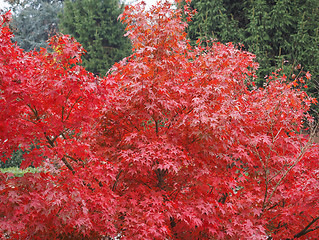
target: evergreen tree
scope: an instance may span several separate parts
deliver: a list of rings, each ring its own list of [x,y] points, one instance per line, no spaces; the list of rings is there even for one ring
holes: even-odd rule
[[[289,76],[291,81],[293,76],[297,76],[300,71],[305,72],[310,71],[312,75],[313,80],[309,87],[309,92],[318,98],[317,83],[319,79],[319,1],[315,0],[298,0],[294,1],[286,0],[243,0],[239,1],[223,0],[193,0],[192,7],[198,11],[189,27],[188,33],[191,40],[197,40],[198,37],[216,38],[223,43],[227,42],[242,43],[246,49],[256,54],[257,60],[260,64],[259,73],[260,78],[257,82],[262,85],[264,80],[263,76],[267,75],[279,68],[282,68],[282,74]]]
[[[12,26],[15,35],[14,39],[18,44],[22,48],[27,51],[36,49],[37,51],[41,47],[45,48],[47,45],[47,40],[52,36],[56,34],[58,30],[58,19],[57,14],[62,8],[62,2],[59,0],[31,0],[33,1],[21,2],[13,2],[13,17]]]
[[[308,0],[303,5],[302,1],[298,1],[299,3],[296,8],[299,19],[295,26],[296,30],[292,35],[291,54],[290,58],[294,67],[298,66],[298,63],[302,67],[304,71],[309,71],[312,75],[313,82],[309,86],[308,92],[319,98],[318,94],[319,82],[319,2],[315,0]]]
[[[188,31],[189,37],[193,40],[197,40],[198,37],[203,39],[208,38],[218,39],[219,41],[228,42],[233,41],[237,42],[241,40],[243,32],[241,30],[238,25],[239,21],[233,18],[233,16],[228,13],[222,0],[210,1],[204,1],[196,0],[191,2],[191,6],[199,12],[193,17],[193,23],[190,23]]]
[[[63,10],[63,14],[60,15],[60,26],[63,33],[73,35],[83,46],[87,50],[87,54],[83,58],[83,64],[87,70],[97,74],[104,75],[113,64],[118,61],[129,55],[131,46],[129,40],[123,36],[125,34],[124,25],[117,20],[118,16],[122,13],[123,7],[118,0],[79,0],[72,2],[65,2]]]

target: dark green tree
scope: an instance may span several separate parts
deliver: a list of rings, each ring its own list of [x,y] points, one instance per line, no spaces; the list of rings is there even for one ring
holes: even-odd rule
[[[311,85],[310,83],[308,92],[319,98],[318,90],[319,86],[319,1],[313,0],[309,0],[304,4],[299,4],[299,7],[297,7],[297,15],[299,16],[299,20],[294,27],[296,29],[292,37],[291,53],[290,58],[293,66],[300,64],[304,71],[310,71],[313,80]]]
[[[197,40],[198,37],[205,38],[216,38],[223,43],[227,42],[242,43],[246,49],[256,54],[257,60],[260,64],[259,73],[260,78],[257,82],[262,86],[264,77],[279,68],[282,69],[281,73],[289,76],[297,76],[300,71],[304,72],[311,71],[313,81],[309,86],[308,93],[312,93],[314,97],[318,97],[319,65],[319,0],[298,0],[294,1],[286,0],[240,0],[236,1],[226,0],[192,0],[192,7],[198,11],[193,20],[190,24],[188,33],[191,40]]]
[[[79,0],[71,2],[69,1],[64,3],[63,14],[60,15],[60,28],[63,33],[73,35],[83,46],[87,50],[87,54],[83,58],[83,64],[87,70],[95,74],[104,75],[112,65],[130,54],[131,48],[130,41],[124,36],[125,32],[125,26],[118,21],[118,16],[123,12],[123,5],[120,4],[118,0]]]
[[[278,1],[260,0],[255,1],[251,1],[248,10],[253,14],[247,14],[248,22],[246,26],[246,38],[241,40],[248,48],[248,50],[254,52],[261,64],[260,71],[260,75],[263,76],[270,73],[276,69],[281,68],[284,74],[290,77],[297,74],[302,70],[303,72],[310,71],[313,76],[313,81],[308,92],[316,93],[317,83],[319,75],[319,60],[319,37],[318,33],[319,27],[319,2],[314,0],[302,1],[276,0]]]
[[[193,22],[189,23],[188,33],[191,40],[197,40],[197,38],[205,39],[206,38],[211,38],[219,40],[217,41],[230,42],[239,42],[243,37],[243,32],[239,25],[239,20],[234,19],[233,15],[229,13],[228,9],[226,8],[223,0],[207,1],[196,0],[191,2],[191,6],[193,9],[197,9],[198,13],[193,17]]]
[[[41,47],[45,48],[47,45],[47,40],[52,36],[56,34],[58,30],[58,16],[57,18],[58,13],[62,8],[62,2],[59,0],[33,0],[31,1],[25,1],[21,2],[17,1],[10,1],[13,5],[12,9],[13,15],[12,28],[15,34],[14,41],[16,41],[20,47],[27,51],[36,49],[37,51]]]

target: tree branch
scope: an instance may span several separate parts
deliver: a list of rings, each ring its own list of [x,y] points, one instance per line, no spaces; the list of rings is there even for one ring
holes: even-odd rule
[[[304,235],[305,235],[310,232],[319,229],[319,226],[314,227],[316,228],[309,229],[311,226],[312,225],[317,221],[319,220],[319,217],[314,218],[302,231],[301,231],[295,235],[294,234],[294,238],[299,238]]]
[[[75,174],[75,170],[74,169],[66,159],[65,157],[65,156],[61,158],[63,159],[61,159],[68,169],[71,170],[72,173]]]
[[[80,102],[83,98],[81,97],[79,97],[72,105],[69,111],[68,112],[67,116],[65,120],[66,122],[68,120],[71,113],[76,104]]]
[[[122,168],[117,175],[116,178],[116,179],[113,185],[112,190],[113,191],[117,190],[116,189],[117,184],[119,180],[119,178],[120,176],[123,171]]]
[[[266,208],[270,203],[273,196],[275,192],[283,180],[287,175],[301,160],[305,154],[307,150],[312,142],[312,141],[309,140],[306,145],[301,151],[299,155],[293,165],[290,166],[279,180],[272,191],[264,207]]]

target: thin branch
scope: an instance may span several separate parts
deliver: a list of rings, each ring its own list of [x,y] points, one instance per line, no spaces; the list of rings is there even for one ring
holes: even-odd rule
[[[68,120],[71,113],[71,112],[77,103],[79,103],[83,98],[80,96],[73,104],[70,109],[65,120],[66,122]]]
[[[312,141],[309,140],[306,145],[301,151],[299,155],[293,165],[290,166],[279,180],[275,186],[269,197],[267,202],[264,208],[265,208],[269,205],[272,198],[275,192],[283,180],[287,175],[301,160],[306,152],[308,148],[312,142]]]
[[[40,118],[38,112],[36,108],[32,108],[31,104],[27,104],[27,105],[33,113],[36,118],[36,120],[40,120]]]
[[[179,114],[179,112],[174,115],[169,122],[169,126],[168,124],[167,128],[168,130],[171,126],[173,121],[175,121],[175,119],[178,115],[183,113],[184,110],[186,110],[186,107],[183,107],[180,112]]]
[[[75,170],[74,169],[71,165],[66,159],[65,157],[61,157],[63,158],[61,159],[68,169],[74,174],[75,174]]]
[[[38,123],[26,118],[20,117],[21,120],[22,118],[22,120],[30,122],[36,125]]]
[[[116,178],[116,179],[113,185],[112,190],[113,191],[117,190],[116,189],[116,187],[118,183],[120,176],[123,171],[122,168],[117,175]]]
[[[131,124],[131,126],[137,130],[139,132],[140,131],[138,127],[134,124],[133,123],[131,119],[130,118],[128,119]],[[125,128],[125,129],[128,133],[130,131]],[[125,127],[123,126],[122,126],[123,128]]]
[[[295,235],[294,234],[294,238],[299,238],[304,235],[308,233],[316,230],[319,229],[319,226],[314,227],[316,228],[309,229],[311,226],[312,225],[317,221],[319,220],[319,217],[315,217],[317,218],[313,219],[313,221],[312,221],[301,231]]]
[[[277,140],[276,139],[280,133],[283,128],[281,127],[276,135],[273,139],[272,143],[273,143]]]
[[[157,137],[158,136],[159,130],[158,121],[153,120],[155,121],[156,133]],[[153,117],[153,119],[154,119],[154,118]]]
[[[141,183],[150,189],[152,189],[148,184],[140,180],[135,180],[139,183]]]
[[[82,162],[81,166],[84,167],[85,167],[86,162],[80,158],[78,159],[75,158],[68,155],[65,155],[66,158],[68,158],[73,161],[77,163],[78,165],[80,160],[81,164]]]
[[[44,134],[44,135],[47,140],[47,142],[48,142],[50,146],[48,146],[53,148],[54,146],[54,142],[46,133],[45,131]]]

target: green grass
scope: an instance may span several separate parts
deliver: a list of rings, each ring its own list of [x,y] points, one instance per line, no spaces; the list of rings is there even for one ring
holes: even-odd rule
[[[39,172],[39,169],[35,168],[27,167],[29,168],[23,169],[23,170],[17,167],[10,167],[8,168],[0,168],[0,171],[4,173],[10,173],[15,174],[13,175],[17,177],[21,177],[26,173],[34,173]]]

